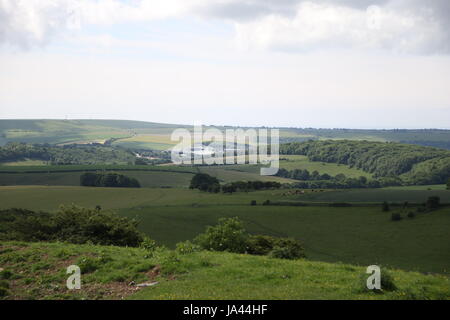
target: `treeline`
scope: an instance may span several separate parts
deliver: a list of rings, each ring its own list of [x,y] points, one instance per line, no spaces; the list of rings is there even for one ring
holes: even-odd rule
[[[281,183],[270,181],[238,181],[225,184],[221,186],[218,179],[214,177],[204,173],[197,173],[191,180],[189,189],[197,189],[208,192],[217,193],[221,191],[224,193],[231,193],[239,191],[251,191],[271,189],[277,189],[281,187]]]
[[[98,173],[86,172],[80,176],[80,186],[101,187],[120,187],[139,188],[141,187],[139,182],[137,179],[120,174],[116,173]]]
[[[280,177],[292,179],[297,180],[307,181],[310,180],[329,180],[333,177],[326,173],[321,175],[318,171],[314,170],[311,174],[307,169],[299,169],[289,170],[282,168],[280,168],[277,173],[276,175]]]
[[[113,147],[96,144],[81,145],[75,144],[60,146],[54,146],[46,144],[37,144],[15,143],[9,143],[0,148],[0,162],[7,162],[22,161],[27,159],[40,160],[45,161],[52,165],[67,165],[84,164],[88,165],[95,164],[134,164],[135,160],[135,155],[128,150],[117,147]]]
[[[363,170],[372,174],[377,178],[384,177],[399,178],[408,184],[422,184],[445,183],[450,175],[450,151],[429,147],[396,143],[371,142],[365,141],[333,140],[334,141],[327,140],[325,141],[311,141],[300,143],[294,142],[280,145],[280,154],[290,154],[305,155],[312,161],[319,161],[343,164]]]
[[[243,192],[262,190],[275,189],[279,189],[281,186],[281,184],[277,182],[271,181],[261,181],[255,180],[257,181],[239,181],[228,183],[222,186],[222,192],[227,193],[231,193],[239,191],[245,191]]]
[[[358,178],[349,178],[345,177],[341,178],[339,174],[337,176],[329,180],[306,181],[302,181],[292,184],[292,188],[313,189],[337,189],[360,188],[377,188],[389,186],[398,186],[403,183],[399,179],[391,178],[372,179],[368,180],[368,179],[362,176]]]

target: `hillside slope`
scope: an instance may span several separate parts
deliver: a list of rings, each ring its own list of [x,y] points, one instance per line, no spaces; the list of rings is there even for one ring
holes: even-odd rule
[[[443,276],[422,274],[397,270],[389,270],[397,289],[380,294],[365,291],[364,286],[367,275],[364,267],[342,264],[333,264],[300,260],[292,261],[238,254],[206,252],[202,251],[188,254],[181,254],[165,249],[158,249],[152,255],[144,249],[108,246],[78,245],[55,243],[29,243],[5,242],[0,245],[0,293],[3,299],[196,299],[450,299],[450,278]],[[82,271],[80,290],[68,290],[65,285],[67,277],[66,268],[73,264],[79,265]],[[142,289],[135,285],[142,282],[153,283],[152,286]],[[382,267],[382,274],[387,271]]]
[[[113,145],[136,148],[159,149],[166,149],[175,143],[170,140],[170,133],[177,128],[191,128],[191,126],[139,121],[121,120],[49,120],[45,119],[37,120],[12,120],[0,119],[0,146],[10,142],[47,143],[53,144],[103,142],[112,138]],[[386,142],[391,141],[450,149],[450,130],[433,129],[411,130],[375,130],[353,129],[324,129],[302,128],[280,128],[280,143],[299,142],[310,140],[340,140],[344,139],[351,140],[362,140]],[[233,127],[215,126],[220,129],[233,128]]]
[[[280,153],[290,155],[294,154],[307,156],[312,161],[321,161],[325,162],[343,164],[363,170],[374,175],[374,177],[388,177],[396,179],[400,177],[402,181],[411,184],[439,184],[446,183],[450,175],[450,151],[437,148],[395,143],[389,143],[362,141],[341,140],[337,141],[328,140],[326,141],[311,141],[300,143],[288,143],[280,146]]]

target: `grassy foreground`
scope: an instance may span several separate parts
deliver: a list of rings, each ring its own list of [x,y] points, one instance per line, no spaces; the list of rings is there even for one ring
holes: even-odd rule
[[[0,245],[0,289],[4,299],[202,299],[450,299],[450,278],[440,275],[424,275],[419,273],[396,270],[389,270],[398,289],[390,292],[376,293],[364,291],[364,285],[366,277],[365,268],[344,264],[335,264],[302,260],[292,261],[238,254],[207,252],[203,251],[182,255],[166,249],[157,250],[152,254],[144,249],[56,243],[29,243],[5,242]],[[66,268],[73,263],[79,265],[82,271],[82,286],[80,290],[68,290],[65,285],[67,277]],[[153,286],[141,289],[135,285],[141,282],[158,282]]]
[[[331,200],[341,196],[346,201],[350,199],[356,200],[356,195],[367,197],[371,196],[391,199],[401,203],[412,192],[416,200],[437,194],[433,191],[423,190],[406,191],[402,190],[352,190],[346,191],[308,192],[301,195],[285,195],[286,190],[270,190],[254,192],[241,192],[230,195],[205,193],[197,190],[145,188],[137,189],[123,188],[54,187],[34,186],[0,186],[0,208],[4,209],[18,207],[34,210],[54,211],[62,204],[68,205],[72,203],[89,208],[99,205],[104,209],[115,209],[120,215],[139,220],[140,230],[159,243],[173,248],[177,242],[192,239],[204,230],[207,225],[215,225],[220,217],[239,217],[245,224],[246,229],[253,234],[265,234],[275,236],[296,238],[304,243],[307,256],[312,260],[331,262],[341,262],[361,265],[380,264],[405,270],[449,274],[450,270],[450,208],[446,207],[429,213],[417,213],[413,219],[406,217],[406,211],[402,213],[402,221],[391,222],[391,212],[402,209],[393,208],[390,212],[382,212],[379,206],[366,206],[362,202],[359,206],[347,207],[311,206],[302,207],[284,206],[261,206],[262,202],[268,199],[272,201],[285,200],[300,200],[312,196],[325,197],[328,193]],[[257,200],[257,206],[250,206],[250,200]]]

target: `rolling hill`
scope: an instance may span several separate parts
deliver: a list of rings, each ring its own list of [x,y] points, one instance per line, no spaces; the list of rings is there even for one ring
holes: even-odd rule
[[[151,122],[124,120],[50,120],[46,119],[34,120],[8,120],[2,119],[0,123],[0,146],[10,142],[19,142],[61,144],[97,142],[103,143],[108,140],[114,145],[136,148],[165,150],[176,142],[170,141],[170,133],[177,128],[192,128],[188,125],[166,124]],[[280,128],[280,143],[299,142],[310,140],[340,140],[344,139],[351,140],[363,140],[384,142],[391,141],[450,149],[450,130],[432,129],[410,130],[375,130],[353,129],[324,129],[302,128]],[[216,126],[220,129],[231,128],[231,127]]]

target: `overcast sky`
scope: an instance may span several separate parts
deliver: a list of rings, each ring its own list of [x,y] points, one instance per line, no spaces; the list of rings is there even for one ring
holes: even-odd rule
[[[0,118],[88,118],[127,119],[186,124],[199,123],[210,124],[358,128],[450,128],[450,1],[444,0],[147,0],[0,0]]]

